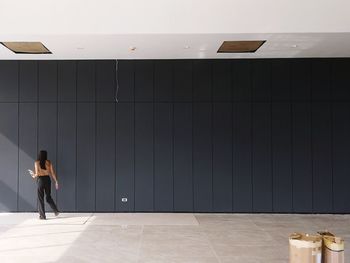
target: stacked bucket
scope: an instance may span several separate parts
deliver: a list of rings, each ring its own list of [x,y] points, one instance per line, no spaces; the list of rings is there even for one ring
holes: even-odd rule
[[[342,238],[338,237],[327,231],[323,232],[318,232],[318,235],[312,235],[301,233],[294,233],[290,235],[289,240],[290,263],[344,263],[344,241]]]

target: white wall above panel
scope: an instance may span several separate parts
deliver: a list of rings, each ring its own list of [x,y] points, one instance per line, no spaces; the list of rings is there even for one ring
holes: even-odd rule
[[[350,18],[349,14],[350,0],[198,0],[59,0],[40,0],[22,1],[0,0],[0,34],[24,34],[28,35],[37,34],[51,35],[60,34],[123,34],[146,33],[165,33],[169,34],[182,33],[196,34],[201,33],[284,33],[337,32],[350,32]]]

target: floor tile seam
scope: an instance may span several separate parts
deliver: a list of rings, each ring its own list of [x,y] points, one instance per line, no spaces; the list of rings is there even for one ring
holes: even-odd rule
[[[210,239],[208,235],[203,231],[201,231],[202,234],[206,239],[214,255],[217,260],[218,263],[222,263],[222,262],[219,256],[214,248],[213,244],[212,244]]]
[[[85,225],[94,215],[94,213],[91,213],[88,217],[84,222],[83,225]]]
[[[196,226],[199,226],[200,224],[199,220],[198,220],[196,215],[194,214],[195,213],[191,214],[195,220],[196,224]]]
[[[140,236],[139,243],[137,251],[137,262],[141,262],[139,263],[143,262],[139,260],[142,260],[140,259],[141,253],[141,248],[143,240],[144,230],[144,225],[142,225],[142,228]]]

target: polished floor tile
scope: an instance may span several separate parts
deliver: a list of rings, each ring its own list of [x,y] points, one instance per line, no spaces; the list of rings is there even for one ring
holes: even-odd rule
[[[104,214],[80,213],[64,213],[56,217],[48,212],[49,220],[43,221],[38,219],[37,214],[31,213],[1,213],[0,218],[0,263],[34,262],[87,263],[93,262],[150,263],[233,263],[238,262],[251,263],[270,262],[268,263],[288,262],[288,237],[291,232],[302,231],[310,233],[327,229],[343,237],[346,243],[350,242],[350,215],[302,215],[268,214],[207,214],[119,213]],[[350,258],[349,250],[345,250],[346,259]]]

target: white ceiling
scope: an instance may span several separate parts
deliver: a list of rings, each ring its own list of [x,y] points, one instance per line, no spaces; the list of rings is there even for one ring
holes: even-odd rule
[[[54,53],[50,55],[21,55],[13,53],[0,45],[0,59],[167,59],[190,58],[233,58],[316,57],[350,57],[350,0],[344,0],[194,0],[62,0],[58,1],[48,0],[33,0],[29,1],[0,1],[0,41],[41,41]],[[217,54],[216,51],[224,40],[268,40],[255,54]],[[136,47],[136,51],[130,51],[130,47]]]
[[[31,55],[15,54],[1,45],[0,48],[0,59],[170,59],[193,58],[275,58],[284,57],[288,58],[297,57],[350,57],[350,33],[333,33],[324,34],[319,33],[315,34],[200,34],[170,34],[166,35],[162,34],[152,35],[148,34],[140,35],[84,35],[78,36],[74,35],[58,36],[28,36],[24,40],[33,41],[41,41],[51,50],[53,54],[45,55]],[[217,50],[224,40],[242,40],[257,39],[265,39],[268,41],[255,53],[233,54],[217,54]],[[24,37],[12,37],[5,40],[15,40],[22,41]],[[136,51],[131,51],[129,47],[136,47]]]

